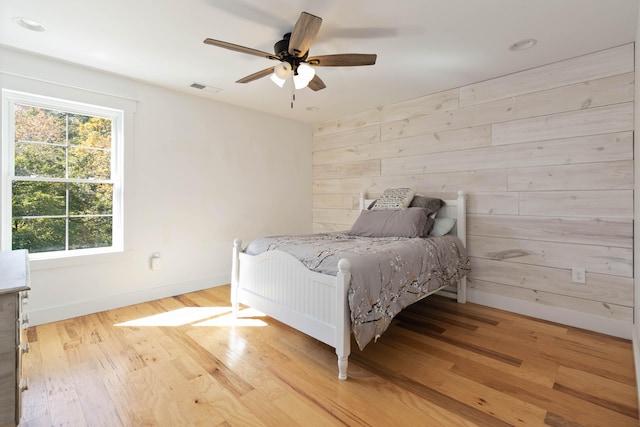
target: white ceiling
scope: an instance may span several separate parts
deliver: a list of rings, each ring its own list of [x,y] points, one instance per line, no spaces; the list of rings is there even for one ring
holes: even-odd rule
[[[321,121],[421,96],[635,41],[638,0],[328,0],[93,0],[0,0],[0,44],[107,71],[173,89],[310,123]],[[297,91],[294,109],[290,108],[291,90],[278,88],[268,77],[244,85],[235,83],[237,79],[274,65],[275,61],[202,44],[209,37],[269,52],[284,33],[291,31],[302,10],[324,18],[322,27],[310,51],[311,55],[342,53],[377,53],[377,65],[360,67],[318,67],[317,72],[328,88],[317,92],[307,89]],[[39,21],[47,28],[44,32],[29,31],[12,21],[17,16]],[[528,37],[539,40],[533,49],[515,52],[508,49],[511,44]],[[219,93],[200,91],[188,87],[193,81],[221,89]],[[307,111],[308,107],[318,107],[318,111]]]

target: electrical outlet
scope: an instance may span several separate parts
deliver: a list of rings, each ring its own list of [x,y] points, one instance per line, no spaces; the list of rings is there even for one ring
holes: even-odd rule
[[[159,253],[154,253],[151,258],[151,262],[150,265],[152,270],[160,270],[162,267],[162,258],[161,258]]]
[[[575,267],[572,270],[572,281],[576,283],[582,283],[584,284],[586,279],[585,276],[586,275],[585,268],[581,268]]]

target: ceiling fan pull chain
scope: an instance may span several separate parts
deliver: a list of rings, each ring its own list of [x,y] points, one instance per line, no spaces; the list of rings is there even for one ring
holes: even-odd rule
[[[295,86],[293,83],[293,79],[291,79],[291,97],[292,95],[291,102],[291,109],[293,109],[295,98]]]

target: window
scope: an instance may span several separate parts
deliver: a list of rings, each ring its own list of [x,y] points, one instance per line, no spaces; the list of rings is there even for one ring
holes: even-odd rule
[[[122,193],[121,164],[123,111],[102,107],[10,91],[3,91],[2,192],[2,250],[27,249],[32,253],[41,253],[65,255],[122,250]]]

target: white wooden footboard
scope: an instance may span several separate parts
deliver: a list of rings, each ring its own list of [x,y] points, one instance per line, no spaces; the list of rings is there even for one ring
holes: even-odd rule
[[[286,253],[277,251],[268,251],[256,256],[251,256],[243,253],[240,239],[234,241],[234,250],[231,294],[233,310],[237,313],[239,304],[245,304],[335,348],[338,357],[339,379],[347,379],[347,362],[350,351],[350,315],[347,304],[347,293],[351,276],[349,262],[345,259],[340,260],[338,275],[334,277],[310,271],[294,257]]]

